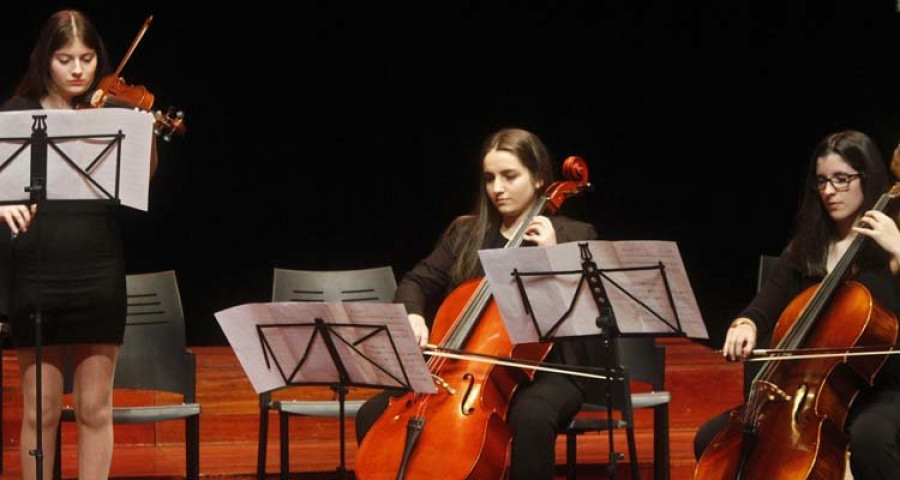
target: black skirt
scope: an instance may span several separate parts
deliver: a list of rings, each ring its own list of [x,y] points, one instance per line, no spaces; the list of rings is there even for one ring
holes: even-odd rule
[[[47,345],[87,343],[122,344],[126,310],[125,272],[121,236],[114,205],[80,201],[59,201],[41,204],[30,228],[12,241],[10,268],[10,319],[14,344],[18,347],[34,347],[34,313],[40,309],[42,322],[42,344]]]

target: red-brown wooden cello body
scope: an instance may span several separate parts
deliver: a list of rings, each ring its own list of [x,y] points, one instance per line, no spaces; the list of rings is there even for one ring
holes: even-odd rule
[[[508,466],[511,435],[506,423],[508,406],[517,386],[531,377],[524,370],[475,361],[432,358],[427,364],[433,375],[440,380],[437,394],[424,395],[412,393],[393,399],[387,409],[368,432],[358,452],[355,469],[356,477],[363,480],[444,478],[453,479],[501,479]],[[499,312],[483,279],[473,279],[457,287],[443,302],[434,319],[429,342],[451,350],[462,350],[479,354],[539,361],[549,352],[550,344],[531,344],[514,347],[507,334]],[[587,188],[587,168],[582,159],[569,156],[562,167],[569,181],[556,182],[547,189],[507,247],[519,246],[525,227],[535,215],[558,209],[563,200]]]
[[[886,360],[886,354],[859,356],[825,356],[821,358],[767,362],[753,381],[746,405],[732,411],[729,421],[708,446],[698,463],[694,480],[765,479],[818,479],[841,480],[844,476],[849,441],[844,429],[850,407],[861,389],[872,384],[876,375]],[[773,334],[773,343],[778,350],[847,351],[859,347],[883,347],[888,350],[896,343],[898,332],[897,316],[880,306],[863,284],[844,280],[866,239],[861,234],[852,243],[835,267],[822,282],[809,288],[796,297],[781,314]],[[880,198],[874,209],[883,210],[889,201],[900,193],[897,186]]]

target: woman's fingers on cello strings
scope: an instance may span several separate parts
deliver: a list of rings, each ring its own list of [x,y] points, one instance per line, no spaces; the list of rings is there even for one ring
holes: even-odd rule
[[[881,228],[891,229],[892,227],[896,230],[896,224],[892,219],[882,212],[875,210],[869,210],[862,215],[859,223],[873,230]]]
[[[888,252],[894,255],[900,255],[900,230],[895,222],[885,214],[876,210],[871,210],[864,213],[857,225],[852,228],[857,233],[873,239],[877,243]]]
[[[556,242],[555,230],[549,218],[542,216],[535,216],[532,220],[528,227],[526,229],[524,237],[525,240],[531,241],[540,246],[545,246],[554,245]]]

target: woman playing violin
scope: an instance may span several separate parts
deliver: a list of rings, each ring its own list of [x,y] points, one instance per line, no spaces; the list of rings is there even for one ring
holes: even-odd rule
[[[36,447],[36,368],[34,323],[32,317],[39,299],[44,327],[42,337],[42,419],[43,471],[51,471],[63,395],[63,366],[67,347],[74,366],[74,404],[78,428],[79,478],[108,478],[114,440],[111,409],[113,378],[119,346],[123,341],[126,305],[124,258],[114,205],[70,200],[42,204],[39,212],[35,205],[0,205],[0,218],[11,231],[1,236],[4,251],[1,257],[12,262],[2,268],[10,287],[8,312],[21,373],[24,411],[20,447],[23,478],[35,478],[35,462],[28,452]],[[43,26],[31,55],[28,69],[13,97],[3,104],[1,110],[72,109],[96,85],[101,75],[109,70],[105,47],[96,29],[84,14],[73,9],[54,13]],[[156,165],[153,153],[151,172]]]
[[[429,338],[429,324],[426,317],[452,289],[469,279],[484,275],[476,253],[479,249],[503,247],[518,228],[541,192],[553,179],[551,160],[544,145],[535,134],[521,129],[503,129],[491,135],[484,144],[480,158],[483,175],[483,185],[474,214],[457,218],[445,232],[433,252],[402,278],[394,300],[404,303],[409,314],[409,320],[418,341],[424,348]],[[512,402],[508,419],[512,432],[511,479],[549,479],[553,476],[555,439],[560,428],[564,428],[579,409],[585,397],[587,385],[571,377],[554,373],[538,372],[533,382],[518,387]],[[536,216],[527,227],[524,238],[528,245],[546,246],[571,241],[596,239],[597,235],[592,225],[557,215],[550,217]],[[585,342],[565,343],[551,351],[549,361],[572,364],[596,364],[593,353],[600,349]],[[357,415],[357,434],[360,442],[380,413],[387,407],[389,395],[381,394],[368,401]]]
[[[779,316],[791,300],[809,286],[819,281],[834,268],[856,236],[863,235],[871,239],[858,257],[852,271],[853,279],[864,285],[881,305],[893,312],[900,312],[900,298],[895,277],[900,268],[900,231],[892,218],[876,210],[868,210],[889,187],[889,179],[882,157],[873,141],[861,132],[843,131],[827,136],[816,148],[812,157],[802,201],[797,217],[795,233],[763,287],[746,309],[732,322],[725,339],[723,354],[730,361],[747,357],[762,339],[769,338]],[[900,358],[889,356],[872,387],[864,389],[852,404],[845,430],[850,435],[851,469],[856,480],[893,478],[900,469]],[[695,436],[695,454],[699,457],[726,422],[728,415],[723,414],[705,423]]]

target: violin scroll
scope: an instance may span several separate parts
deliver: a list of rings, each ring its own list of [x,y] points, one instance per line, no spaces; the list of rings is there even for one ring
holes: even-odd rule
[[[173,133],[183,136],[186,132],[186,126],[184,123],[184,115],[183,111],[175,111],[174,107],[170,106],[165,115],[159,110],[153,112],[155,120],[154,129],[154,133],[168,143],[171,139]]]

